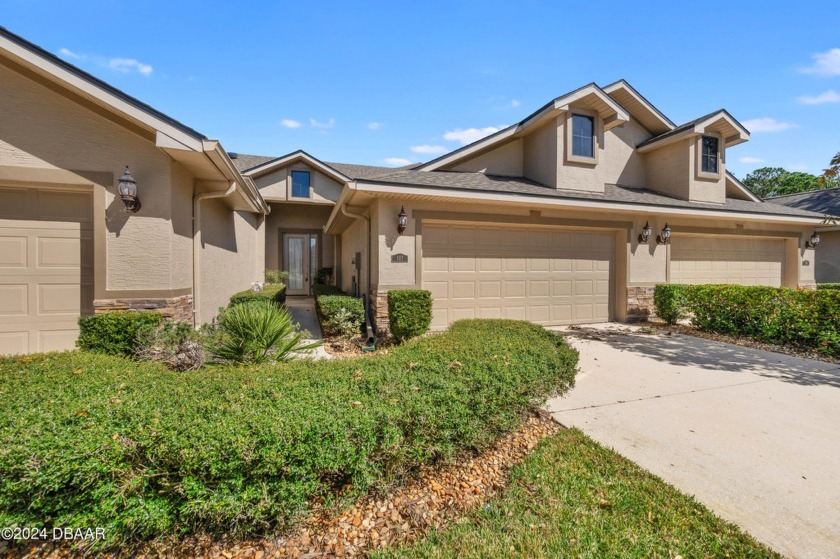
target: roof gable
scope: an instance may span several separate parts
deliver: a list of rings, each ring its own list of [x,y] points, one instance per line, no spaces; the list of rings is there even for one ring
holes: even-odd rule
[[[352,180],[350,177],[314,157],[302,150],[296,151],[270,160],[259,164],[242,172],[244,176],[256,177],[264,175],[292,164],[297,163],[302,161],[317,169],[337,182],[342,184]]]
[[[520,137],[543,124],[548,120],[569,111],[572,104],[583,105],[599,113],[604,121],[605,130],[629,121],[630,115],[622,106],[595,84],[591,83],[551,101],[518,123],[417,167],[417,171],[431,171],[441,169],[488,150],[514,138]]]
[[[726,147],[731,147],[749,140],[750,134],[746,128],[724,109],[720,109],[686,123],[665,133],[640,143],[637,148],[640,153],[648,152],[687,138],[708,133],[713,131],[721,133]]]
[[[649,131],[655,135],[662,134],[671,130],[677,126],[627,82],[622,79],[602,88],[606,93],[629,111],[632,116]]]

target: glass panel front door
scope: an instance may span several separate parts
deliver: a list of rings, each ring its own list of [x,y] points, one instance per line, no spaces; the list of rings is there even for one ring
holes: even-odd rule
[[[318,234],[297,234],[285,233],[283,237],[283,269],[288,272],[287,295],[308,295],[314,278],[313,276],[318,266]]]

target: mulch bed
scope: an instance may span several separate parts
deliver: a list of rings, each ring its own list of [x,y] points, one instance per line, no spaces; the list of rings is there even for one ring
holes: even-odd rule
[[[744,337],[738,337],[701,330],[686,324],[669,325],[663,322],[647,322],[639,325],[645,328],[654,329],[658,332],[672,332],[745,347],[780,353],[796,357],[811,359],[835,364],[840,363],[838,359],[812,349],[767,343]]]
[[[564,429],[545,412],[537,411],[526,419],[521,428],[502,437],[491,449],[448,466],[422,469],[417,477],[384,496],[363,496],[348,510],[338,513],[328,509],[317,511],[299,524],[293,532],[272,538],[241,540],[215,540],[208,537],[194,537],[148,545],[129,554],[133,557],[200,557],[208,559],[247,559],[292,558],[300,559],[364,557],[369,551],[419,539],[431,530],[462,519],[463,514],[485,503],[507,485],[511,468],[522,461],[542,439]],[[50,543],[40,546],[19,546],[5,551],[27,557],[62,558],[77,555],[66,546],[57,547]],[[129,555],[116,553],[105,557],[119,557]]]

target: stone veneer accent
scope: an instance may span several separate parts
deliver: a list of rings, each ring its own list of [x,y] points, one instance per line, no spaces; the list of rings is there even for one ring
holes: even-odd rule
[[[802,290],[816,290],[817,286],[816,282],[809,282],[805,283],[800,283],[798,284],[798,288]]]
[[[372,295],[373,311],[374,324],[378,333],[383,334],[389,334],[388,299],[388,291],[374,290]]]
[[[654,286],[627,286],[627,310],[626,321],[629,322],[643,321],[655,316],[654,297]]]
[[[193,322],[193,299],[191,295],[169,298],[134,298],[102,299],[94,301],[94,310],[96,314],[119,311],[157,312],[174,322]]]

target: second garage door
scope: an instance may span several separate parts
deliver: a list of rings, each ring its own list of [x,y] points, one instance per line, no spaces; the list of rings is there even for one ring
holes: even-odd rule
[[[573,231],[569,230],[450,225],[424,223],[422,241],[422,286],[434,296],[432,329],[442,329],[455,320],[470,318],[505,318],[526,320],[545,325],[603,322],[611,319],[611,278],[614,256],[614,234],[607,232]]]
[[[674,283],[690,283],[694,284],[713,283],[727,283],[745,285],[761,285],[778,287],[782,285],[785,257],[785,242],[781,239],[742,238],[724,237],[713,238],[708,237],[688,237],[672,238],[670,268],[671,272],[670,281]]]

